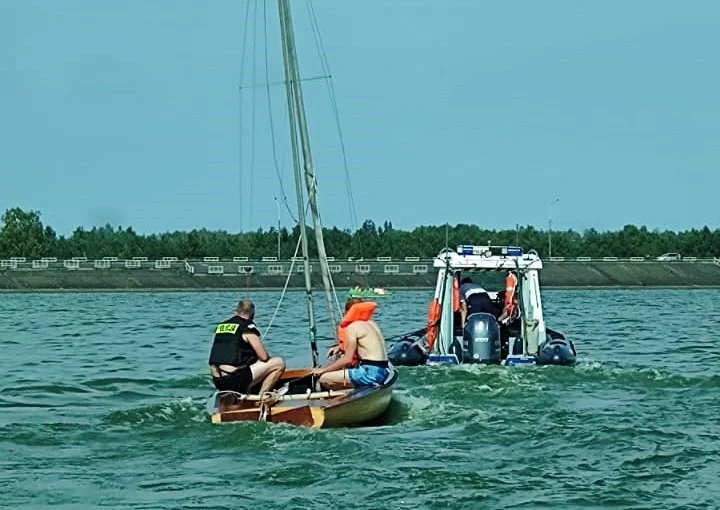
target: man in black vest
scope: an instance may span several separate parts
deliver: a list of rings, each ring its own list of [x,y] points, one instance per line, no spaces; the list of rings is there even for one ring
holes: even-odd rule
[[[254,323],[255,307],[251,301],[245,300],[239,302],[234,315],[216,327],[213,343],[209,358],[210,369],[215,387],[220,391],[232,391],[240,393],[247,393],[254,386],[262,382],[259,393],[261,395],[272,389],[284,371],[285,363],[281,357],[270,357],[266,350],[260,337],[260,332]]]

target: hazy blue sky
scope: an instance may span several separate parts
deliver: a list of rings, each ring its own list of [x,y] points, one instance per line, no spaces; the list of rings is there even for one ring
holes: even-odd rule
[[[409,229],[422,224],[474,223],[493,228],[530,224],[546,228],[550,200],[561,198],[552,208],[553,227],[614,229],[631,222],[654,228],[720,227],[718,196],[720,188],[720,3],[716,1],[520,1],[314,0],[330,64],[347,149],[357,216]],[[41,210],[45,222],[66,234],[78,225],[123,224],[144,232],[199,228],[231,230],[265,228],[276,222],[279,184],[272,162],[265,88],[246,89],[240,116],[238,85],[252,83],[252,53],[255,57],[255,82],[264,83],[262,0],[250,1],[259,11],[249,25],[246,59],[241,60],[246,2],[225,0],[194,1],[0,0],[0,209],[16,206]],[[351,227],[339,142],[324,81],[305,82],[306,102],[319,183],[321,212],[326,226]],[[303,77],[322,75],[305,0],[292,0]],[[273,85],[272,98],[283,182],[294,208],[282,87]],[[282,79],[275,1],[268,1],[270,80]],[[255,152],[251,155],[252,104],[255,108]],[[283,211],[282,224],[290,225],[290,217]],[[243,143],[241,166],[240,117]]]

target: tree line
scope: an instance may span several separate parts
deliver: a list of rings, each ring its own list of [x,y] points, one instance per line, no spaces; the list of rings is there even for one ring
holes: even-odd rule
[[[78,226],[68,237],[60,236],[49,226],[43,225],[40,212],[11,207],[1,217],[0,240],[0,258],[23,257],[30,259],[53,257],[60,259],[82,256],[92,259],[107,257],[130,258],[143,255],[149,258],[173,257],[193,259],[209,256],[226,258],[243,255],[256,260],[265,256],[278,256],[278,238],[280,259],[289,259],[295,252],[299,236],[299,227],[289,230],[285,228],[236,233],[203,229],[140,235],[130,227],[122,228],[109,225],[87,229]],[[429,226],[421,226],[410,231],[396,230],[388,220],[381,226],[367,219],[356,232],[329,227],[323,230],[328,255],[338,258],[387,256],[398,258],[409,256],[432,258],[446,245],[453,248],[460,244],[520,245],[527,250],[534,249],[543,257],[548,257],[549,232],[526,226],[511,230],[491,230],[468,224]],[[711,230],[707,227],[680,232],[649,230],[643,226],[626,225],[622,230],[599,232],[593,229],[578,232],[571,230],[551,232],[552,255],[567,257],[587,256],[592,257],[655,257],[667,252],[678,252],[684,256],[705,257],[720,257],[720,229]],[[314,236],[310,236],[311,254],[315,255]]]

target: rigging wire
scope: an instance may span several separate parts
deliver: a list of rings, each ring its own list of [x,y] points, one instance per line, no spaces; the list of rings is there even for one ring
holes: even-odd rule
[[[284,298],[288,288],[290,280],[293,274],[293,270],[297,256],[299,250],[301,245],[302,238],[298,237],[298,241],[292,258],[291,263],[285,283],[283,287],[282,292],[280,298],[277,303],[276,307],[265,330],[262,335],[262,338],[267,342],[267,336],[269,331],[272,326],[275,319],[279,311]]]
[[[256,87],[253,86],[251,94],[251,141],[250,164],[250,191],[248,203],[249,205],[249,226],[252,230],[253,220],[253,199],[255,160],[256,145],[255,141],[256,127]],[[251,73],[253,85],[256,83],[256,74],[257,68],[256,61],[257,53],[256,49],[257,43],[257,19],[258,15],[257,0],[253,0],[253,27],[252,44]]]
[[[298,252],[301,246],[302,241],[302,237],[298,234],[298,242],[295,249],[294,253],[291,259],[291,264],[288,272],[288,276],[285,283],[280,299],[279,299],[274,312],[265,331],[262,335],[265,339],[267,335],[279,310],[289,285],[289,281],[293,274],[293,270],[297,257]],[[309,209],[309,204],[304,205],[306,215]],[[296,225],[299,225],[299,222],[296,222]]]
[[[339,110],[337,102],[334,84],[330,70],[329,62],[323,41],[319,24],[312,0],[307,0],[306,4],[311,22],[312,31],[318,53],[319,53],[323,73],[328,76],[326,82],[339,139],[345,176],[346,191],[348,196],[348,204],[352,229],[355,233],[358,229],[356,209],[352,188],[346,148],[344,137],[341,126]],[[358,239],[358,246],[360,258],[363,256],[363,244],[360,237]]]
[[[275,129],[274,125],[272,104],[270,88],[269,69],[268,31],[267,12],[267,0],[263,0],[263,15],[264,41],[265,85],[267,98],[270,130],[272,146],[273,163],[280,187],[281,200],[290,216],[295,223],[298,222],[293,213],[288,203],[288,198],[284,188],[283,179],[280,170],[280,166],[278,161]]]
[[[291,43],[288,47],[290,60],[290,75],[295,96],[294,106],[297,112],[297,118],[299,133],[301,139],[305,173],[306,189],[311,207],[316,241],[325,293],[331,323],[335,323],[335,312],[330,281],[333,277],[329,272],[323,239],[322,226],[317,204],[317,181],[314,173],[306,122],[304,102],[301,86],[298,80],[301,78],[300,74],[293,27],[289,10],[287,11],[285,21]],[[287,0],[282,3],[288,8]]]
[[[247,43],[248,24],[250,3],[246,2],[245,19],[243,29],[243,40],[241,50],[240,80],[239,95],[239,115],[238,119],[239,135],[239,160],[238,181],[239,187],[238,191],[240,196],[239,205],[239,214],[240,232],[243,232],[243,206],[244,202],[243,191],[243,158],[244,154],[243,149],[243,100],[242,91],[245,65],[244,65]]]
[[[263,0],[263,10],[262,14],[263,32],[265,88],[271,136],[273,164],[279,183],[282,201],[290,216],[296,224],[300,225],[288,204],[278,157],[277,135],[273,117],[273,104],[271,96],[270,85],[267,4],[267,0]],[[319,79],[326,79],[341,147],[345,172],[345,182],[348,195],[351,221],[353,228],[357,228],[354,199],[352,195],[351,185],[344,139],[342,134],[337,103],[334,89],[329,72],[329,66],[312,5],[308,5],[312,22],[313,34],[326,76]],[[253,5],[252,49],[251,66],[252,83],[253,91],[252,96],[251,123],[252,123],[250,159],[250,208],[249,221],[252,226],[252,193],[256,160],[256,97],[255,90],[257,83],[257,65],[256,58],[260,43],[258,36],[258,2],[254,0]],[[330,273],[328,261],[319,261],[329,276],[334,304],[340,316],[341,309],[333,279]],[[274,319],[287,289],[296,257],[300,244],[297,245],[284,290],[277,308],[270,325]],[[243,51],[242,57],[244,62],[246,41],[248,34],[247,25],[249,17],[249,2],[247,2]],[[318,186],[315,176],[307,192],[316,191]],[[334,325],[331,324],[333,339],[335,336]],[[304,209],[310,206],[306,203]]]
[[[323,43],[321,32],[312,0],[308,0],[306,4],[310,18],[313,35],[319,55],[324,74],[328,75],[328,79],[326,80],[336,127],[338,134],[343,162],[345,177],[346,190],[349,198],[349,209],[352,229],[357,229],[357,224],[356,209],[353,196],[347,154],[343,133],[341,127],[339,111],[333,82],[326,50]]]

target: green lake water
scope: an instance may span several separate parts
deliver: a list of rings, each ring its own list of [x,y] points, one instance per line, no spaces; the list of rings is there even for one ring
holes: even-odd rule
[[[314,430],[260,423],[210,424],[206,403],[213,390],[206,365],[214,325],[228,317],[243,292],[3,294],[0,303],[0,508],[367,508],[598,508],[693,509],[720,508],[720,290],[548,290],[543,293],[546,322],[574,341],[580,358],[577,367],[401,367],[388,424],[369,428]],[[271,354],[284,356],[290,368],[310,365],[303,292],[289,293],[265,342]],[[398,291],[379,303],[376,319],[388,337],[423,327],[431,291]],[[258,325],[264,330],[281,294],[253,291]],[[320,323],[322,354],[329,345],[329,323]],[[318,316],[325,315],[321,293],[316,293]]]

